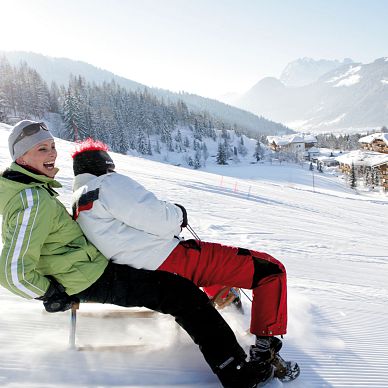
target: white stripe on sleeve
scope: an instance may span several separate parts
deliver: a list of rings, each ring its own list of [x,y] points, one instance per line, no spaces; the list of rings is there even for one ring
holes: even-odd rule
[[[23,285],[20,281],[18,275],[18,263],[20,258],[27,227],[29,223],[31,215],[31,211],[34,204],[33,200],[32,189],[25,189],[28,207],[24,211],[22,222],[19,232],[16,238],[16,242],[14,251],[11,260],[11,269],[12,281],[16,288],[33,298],[41,296],[30,290]],[[30,241],[29,239],[25,250],[27,251]]]

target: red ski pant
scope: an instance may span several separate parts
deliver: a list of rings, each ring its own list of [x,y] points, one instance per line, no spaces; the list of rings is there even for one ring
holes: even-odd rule
[[[158,269],[177,274],[191,280],[199,287],[207,287],[218,285],[248,289],[252,289],[253,298],[251,314],[251,322],[250,333],[260,336],[282,335],[286,333],[287,323],[287,294],[286,271],[282,263],[266,253],[213,243],[193,240],[181,241]],[[265,267],[269,263],[273,264],[266,267],[277,268],[272,275]],[[260,277],[260,268],[267,272]]]

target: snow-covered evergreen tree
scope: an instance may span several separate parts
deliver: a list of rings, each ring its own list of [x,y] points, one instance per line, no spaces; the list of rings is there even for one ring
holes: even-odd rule
[[[178,143],[182,143],[182,135],[180,129],[181,128],[178,128],[177,132],[174,138],[174,140]]]
[[[48,108],[49,112],[55,113],[59,113],[60,111],[60,105],[59,107],[60,99],[60,91],[58,85],[54,82],[52,82],[50,87],[49,96],[49,102],[48,100],[49,105]]]
[[[148,144],[146,136],[144,132],[141,128],[138,129],[137,146],[137,151],[144,155],[148,154]]]
[[[6,122],[7,117],[6,110],[7,112],[6,105],[6,101],[5,96],[0,87],[0,122]]]
[[[205,163],[206,165],[206,162],[209,156],[209,154],[205,141],[202,145],[202,156]]]
[[[377,168],[373,168],[371,173],[372,177],[372,186],[375,187],[380,185],[380,181],[379,170]]]
[[[263,148],[259,139],[258,139],[256,143],[255,150],[254,154],[253,155],[256,159],[256,161],[260,161],[264,156],[264,152],[265,152]]]
[[[79,129],[78,125],[81,120],[80,117],[80,113],[79,109],[78,102],[74,95],[73,96],[70,90],[69,90],[66,95],[64,100],[63,115],[64,124],[67,131],[66,138],[70,140],[77,141],[81,139],[79,135]]]
[[[159,140],[156,140],[156,145],[155,143],[154,151],[159,154],[161,153],[161,149],[160,145]]]
[[[247,148],[245,146],[243,136],[241,136],[238,146],[238,150],[237,148],[239,154],[243,156],[246,156],[248,152]]]
[[[148,136],[147,151],[147,155],[151,156],[153,154],[152,151],[151,141],[149,136]]]
[[[219,142],[217,154],[216,158],[217,164],[222,165],[226,165],[227,163],[227,157],[228,159],[226,148],[225,150],[225,145]]]
[[[356,172],[355,168],[354,163],[352,163],[350,172],[349,177],[349,184],[352,189],[355,189],[357,185],[357,181]]]
[[[196,149],[198,150],[196,151],[194,159],[193,164],[194,169],[199,169],[201,166],[201,151],[200,149]]]
[[[189,148],[190,146],[190,141],[187,135],[184,140],[184,146],[185,148]]]

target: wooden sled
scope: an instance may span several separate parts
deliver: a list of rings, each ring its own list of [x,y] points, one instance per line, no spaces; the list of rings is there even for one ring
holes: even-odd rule
[[[114,309],[110,310],[92,311],[79,311],[80,307],[80,303],[74,303],[71,308],[69,342],[69,348],[73,350],[82,351],[129,351],[147,347],[147,345],[140,344],[126,345],[85,345],[81,346],[76,344],[77,314],[78,311],[82,316],[102,319],[111,318],[145,318],[147,319],[156,318],[162,314],[151,310],[136,310],[131,308],[127,308],[124,310]]]

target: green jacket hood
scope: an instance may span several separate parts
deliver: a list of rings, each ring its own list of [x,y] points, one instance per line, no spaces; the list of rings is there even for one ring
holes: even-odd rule
[[[44,175],[36,174],[25,169],[16,163],[14,161],[6,171],[10,171],[12,172],[19,173],[31,178],[32,182],[28,183],[24,183],[6,178],[3,176],[5,172],[2,172],[0,176],[0,215],[3,215],[6,206],[10,199],[17,195],[21,191],[29,187],[34,187],[38,186],[50,188],[59,188],[63,186],[57,181]]]

